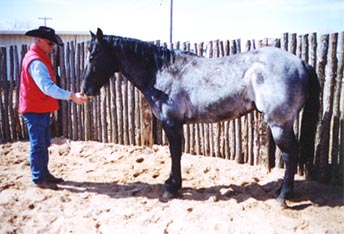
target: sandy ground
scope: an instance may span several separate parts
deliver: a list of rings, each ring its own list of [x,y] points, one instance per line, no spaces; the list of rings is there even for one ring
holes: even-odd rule
[[[19,142],[0,145],[0,233],[160,233],[164,234],[171,233],[265,233],[344,233],[344,205],[342,188],[306,181],[300,177],[296,177],[295,190],[295,198],[288,202],[289,208],[283,209],[277,205],[274,195],[283,175],[284,170],[276,169],[269,173],[264,167],[244,165],[240,165],[232,161],[185,154],[182,159],[183,171],[183,187],[180,197],[166,202],[162,200],[162,184],[168,176],[170,168],[168,147],[156,146],[152,148],[127,146],[94,142],[77,142],[56,138],[50,148],[50,170],[54,175],[61,176],[66,180],[57,191],[37,189],[32,186],[28,159],[29,142]]]

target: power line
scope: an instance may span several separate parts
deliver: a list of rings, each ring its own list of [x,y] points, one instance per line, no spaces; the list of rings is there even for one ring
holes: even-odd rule
[[[44,26],[46,26],[46,22],[47,20],[51,20],[54,18],[44,17],[38,17],[38,19],[44,20]]]

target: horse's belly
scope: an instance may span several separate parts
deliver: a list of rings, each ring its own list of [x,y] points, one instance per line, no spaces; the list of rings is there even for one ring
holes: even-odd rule
[[[234,99],[233,100],[229,100],[212,103],[199,103],[190,108],[190,111],[186,113],[185,118],[185,122],[190,123],[192,122],[197,123],[208,123],[217,122],[225,120],[231,120],[246,114],[254,109],[254,103],[248,100]]]

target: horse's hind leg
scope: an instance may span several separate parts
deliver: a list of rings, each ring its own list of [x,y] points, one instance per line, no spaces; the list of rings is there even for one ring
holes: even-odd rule
[[[285,163],[285,173],[283,183],[280,190],[280,193],[277,199],[281,204],[282,206],[286,206],[285,199],[293,193],[294,177],[296,170],[297,166],[298,154],[298,143],[295,136],[293,129],[292,124],[282,126],[270,126],[274,140],[276,144],[280,149],[282,153],[282,157]]]

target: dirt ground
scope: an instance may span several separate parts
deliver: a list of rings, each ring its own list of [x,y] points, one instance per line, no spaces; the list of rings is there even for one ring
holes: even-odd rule
[[[275,192],[280,184],[284,170],[276,169],[269,173],[264,167],[243,165],[228,160],[184,154],[182,159],[183,173],[183,187],[180,198],[165,201],[161,199],[163,193],[162,185],[167,178],[170,170],[169,152],[167,147],[156,146],[152,148],[116,145],[93,142],[79,142],[55,138],[50,149],[50,170],[54,175],[63,177],[65,181],[57,191],[37,189],[32,186],[28,158],[29,142],[8,143],[0,145],[0,233],[135,233],[160,233],[164,234],[187,233],[266,233],[344,233],[344,205],[342,188],[305,180],[297,175],[295,185],[295,197],[288,204],[289,208],[283,209],[275,202]]]

